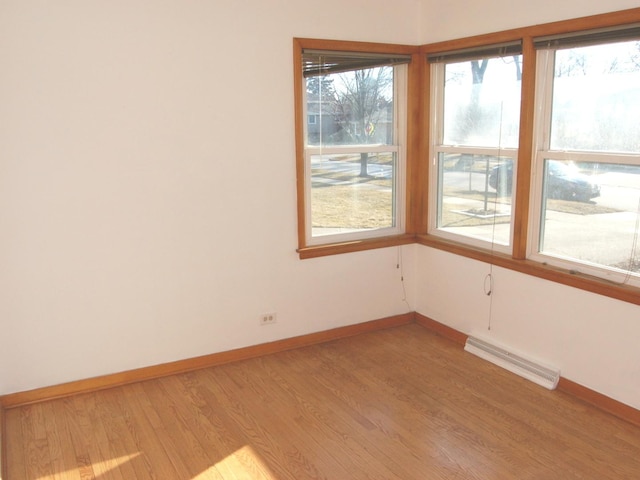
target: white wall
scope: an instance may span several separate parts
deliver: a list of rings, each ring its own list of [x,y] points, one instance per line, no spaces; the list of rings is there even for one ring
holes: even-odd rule
[[[303,261],[297,258],[292,70],[292,36],[417,44],[420,39],[420,4],[413,0],[324,0],[321,4],[306,0],[95,1],[79,0],[7,0],[0,3],[0,386],[4,394],[216,352],[407,312],[396,267],[398,248]],[[259,314],[277,311],[278,324],[260,328]]]
[[[491,300],[484,293],[485,277],[490,270],[488,265],[425,247],[418,247],[416,254],[416,311],[468,334],[480,334],[561,369],[563,376],[634,407],[640,409],[640,307],[503,269],[493,268],[494,292]],[[514,2],[510,0],[491,0],[480,2],[469,0],[455,0],[444,2],[425,0],[423,43],[498,31],[513,28],[637,7],[637,1],[615,0],[608,2],[589,0]]]
[[[634,8],[639,6],[637,0],[613,0],[605,2],[601,0],[485,0],[481,1],[475,0],[421,0],[424,6],[423,13],[422,43],[427,43],[459,38],[527,26]]]

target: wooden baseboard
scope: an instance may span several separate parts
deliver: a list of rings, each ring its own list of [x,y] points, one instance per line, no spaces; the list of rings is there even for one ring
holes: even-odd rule
[[[467,335],[457,330],[416,312],[415,315],[415,322],[424,327],[438,334],[443,337],[448,339],[459,345],[464,346],[468,337]]]
[[[365,333],[408,324],[414,322],[414,312],[386,318],[266,343],[218,353],[112,374],[21,392],[0,396],[0,407],[10,408],[72,395],[82,393],[86,393],[174,374],[186,372],[293,349]]]
[[[563,377],[561,377],[557,385],[558,390],[568,394],[583,401],[592,405],[617,417],[625,420],[640,427],[640,410],[634,408],[588,388]]]

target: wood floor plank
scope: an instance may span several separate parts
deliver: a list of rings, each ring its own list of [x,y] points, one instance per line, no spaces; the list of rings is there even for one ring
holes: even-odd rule
[[[41,407],[45,410],[45,415],[50,416],[54,423],[54,427],[57,433],[59,444],[57,447],[51,447],[55,454],[56,461],[54,463],[60,478],[67,480],[81,480],[81,475],[78,469],[77,455],[75,450],[71,431],[66,417],[67,413],[67,409],[66,405],[70,402],[70,399],[48,402],[44,402]]]
[[[460,346],[414,324],[359,335],[326,343],[101,391],[6,410],[7,471],[11,480],[120,480],[124,479],[213,480],[247,479],[272,480],[337,479],[360,480],[464,480],[559,479],[615,480],[640,478],[640,429],[561,392],[549,391],[463,351]]]
[[[219,402],[241,428],[246,436],[247,444],[259,453],[269,452],[275,455],[271,458],[280,466],[282,476],[288,473],[288,478],[298,479],[345,478],[349,475],[340,465],[332,462],[324,450],[322,450],[314,439],[307,436],[304,440],[299,427],[287,417],[280,419],[275,412],[265,409],[264,403],[258,396],[252,395],[244,384],[237,382],[229,372],[230,366],[225,365],[209,377],[210,383],[216,387]],[[318,462],[325,462],[325,474]]]
[[[359,400],[362,407],[373,420],[381,431],[386,433],[390,441],[396,439],[402,440],[393,451],[394,454],[405,450],[412,453],[414,457],[423,460],[413,467],[420,470],[428,462],[432,471],[437,464],[442,470],[441,475],[448,479],[457,473],[464,472],[465,478],[485,478],[479,459],[472,455],[473,449],[483,442],[474,437],[474,432],[462,424],[456,424],[453,419],[437,412],[426,403],[421,401],[405,384],[399,390],[394,378],[399,373],[389,374],[389,365],[380,368],[376,367],[376,363],[386,364],[384,352],[378,351],[375,361],[367,360],[363,365],[361,356],[356,355],[351,358],[342,357],[334,364],[345,365],[354,372],[349,384],[351,390],[351,385],[364,383],[369,391],[374,393],[374,397],[361,396]],[[452,436],[464,439],[465,449],[453,449]],[[418,444],[412,441],[416,431],[423,432],[422,442]],[[492,465],[497,461],[493,454]]]
[[[196,436],[207,451],[211,461],[215,463],[216,470],[224,479],[241,478],[261,478],[270,479],[280,478],[273,475],[265,462],[252,452],[246,441],[245,435],[227,414],[214,396],[202,386],[202,382],[207,380],[201,371],[196,373],[180,375],[179,380],[183,388],[178,387],[178,392],[189,396],[190,400],[183,408],[187,425]]]
[[[389,372],[389,382],[410,386],[405,388],[413,392],[412,397],[420,399],[419,406],[429,404],[434,397],[450,416],[446,422],[475,426],[476,433],[481,433],[483,438],[470,441],[470,445],[480,443],[491,449],[496,466],[501,459],[508,463],[502,468],[518,467],[517,478],[539,478],[553,475],[559,456],[565,454],[560,461],[564,478],[583,478],[581,472],[585,467],[581,461],[566,455],[568,446],[557,438],[569,439],[570,444],[595,459],[592,474],[599,473],[601,478],[609,478],[612,474],[610,469],[600,468],[597,459],[602,458],[600,450],[584,440],[584,436],[571,431],[576,426],[567,424],[559,432],[557,423],[544,435],[521,420],[532,417],[528,413],[547,396],[556,395],[554,403],[558,403],[557,392],[550,392],[485,362],[478,363],[476,358],[467,354],[458,357],[457,366],[449,365],[446,371],[453,385],[443,387],[447,384],[439,380],[440,389],[433,398],[434,384],[425,389],[420,382],[410,382],[419,372],[411,370],[411,364],[416,365],[420,362],[408,362],[399,370],[384,369]],[[548,422],[546,418],[547,412],[543,411],[535,417],[534,423],[539,425]],[[406,347],[407,343],[395,342],[391,346],[405,345],[402,351],[417,351]],[[481,379],[486,378],[494,380],[488,383]],[[527,398],[535,398],[535,402],[528,402]],[[403,371],[408,372],[408,377],[404,377]],[[516,404],[515,410],[509,407]],[[511,397],[506,403],[503,399]],[[496,377],[502,381],[496,382]]]
[[[67,432],[58,428],[57,420],[53,407],[52,402],[48,402],[41,407],[44,420],[45,434],[48,441],[49,453],[51,465],[51,473],[50,480],[62,480],[65,471],[64,462],[64,453],[65,449],[62,447],[68,440]]]
[[[275,371],[278,356],[271,356],[255,364],[258,368],[247,369],[240,366],[230,366],[229,371],[234,377],[242,380],[244,384],[252,389],[252,395],[246,397],[259,399],[260,403],[257,407],[263,411],[265,416],[271,415],[279,422],[295,423],[317,446],[313,454],[331,458],[345,470],[349,472],[350,478],[389,478],[389,472],[379,460],[366,452],[364,438],[357,433],[353,427],[351,419],[345,422],[331,411],[331,398],[321,398],[309,395],[308,384],[297,383],[295,378],[287,378]],[[373,467],[374,475],[363,476],[360,472],[366,471],[366,467]],[[353,436],[359,436],[363,442],[359,444],[353,441]],[[302,388],[297,389],[296,384]],[[300,390],[305,390],[305,395]]]
[[[6,451],[6,460],[11,460],[6,462],[5,467],[8,478],[27,478],[25,452],[24,446],[25,444],[22,432],[21,419],[21,409],[10,409],[5,412],[5,426],[6,436],[4,439]],[[9,441],[9,433],[11,438]]]
[[[165,378],[152,383],[146,382],[140,386],[142,391],[137,394],[141,397],[146,395],[149,404],[144,406],[148,414],[152,413],[157,417],[156,421],[168,435],[161,437],[164,448],[180,456],[180,463],[189,474],[189,479],[199,475],[203,479],[223,480],[223,478],[212,464],[207,451],[203,447],[188,424],[185,418],[189,413],[183,413],[186,398],[178,398],[170,393],[177,383],[174,378]]]
[[[104,479],[118,480],[138,477],[138,473],[133,463],[137,461],[139,454],[131,449],[131,446],[123,436],[124,427],[122,423],[122,416],[119,412],[119,406],[115,399],[115,395],[82,395],[93,426],[92,432],[95,447],[99,452],[99,458],[103,459],[101,467],[100,480]],[[141,468],[137,470],[147,471]]]
[[[154,472],[153,461],[141,450],[136,442],[136,438],[132,433],[127,421],[127,416],[122,410],[122,393],[120,389],[116,388],[97,393],[94,400],[85,400],[95,405],[95,415],[94,420],[96,424],[96,436],[102,445],[102,451],[110,451],[113,458],[117,464],[120,477],[126,480],[130,478],[142,479],[153,478]],[[115,472],[112,473],[117,476]]]
[[[317,381],[318,377],[311,368],[305,368],[304,359],[307,355],[298,356],[292,351],[285,356],[274,358],[275,365],[271,365],[272,369],[279,369],[278,375],[271,373],[273,380],[280,385],[284,385],[295,400],[311,413],[308,420],[320,425],[327,430],[326,435],[337,435],[337,439],[333,444],[332,453],[343,461],[349,460],[352,455],[356,455],[359,461],[357,468],[361,466],[369,456],[369,466],[373,468],[385,478],[407,478],[411,470],[416,467],[416,456],[404,446],[408,443],[404,432],[399,429],[393,432],[387,428],[380,428],[380,424],[373,421],[362,415],[344,399],[348,396],[339,385],[346,385],[351,392],[351,385],[338,377],[333,377],[332,382],[337,387],[332,390],[326,388]],[[438,467],[434,466],[432,474],[434,478],[438,478]],[[293,377],[293,365],[302,367]],[[364,403],[364,398],[353,401],[361,407]],[[320,410],[320,413],[314,412],[314,408]],[[445,474],[443,469],[439,474]]]
[[[421,412],[423,419],[430,418],[435,420],[441,437],[449,436],[448,430],[466,439],[467,447],[466,451],[472,466],[480,460],[476,457],[491,458],[493,466],[504,460],[503,468],[508,470],[511,465],[523,460],[522,456],[527,454],[516,446],[529,442],[527,433],[514,426],[514,419],[504,414],[501,408],[494,408],[477,395],[469,395],[468,383],[464,380],[473,375],[473,370],[465,369],[462,378],[457,370],[449,366],[444,376],[441,370],[429,370],[429,378],[419,382],[411,381],[412,378],[424,377],[425,371],[414,368],[412,364],[425,365],[425,361],[404,358],[406,354],[390,369],[377,356],[375,361],[379,365],[386,384],[396,392],[401,392],[403,397],[398,400],[405,402],[412,411]],[[495,442],[496,431],[501,431],[499,442]],[[522,470],[517,474],[522,476]],[[509,473],[515,475],[516,471]]]
[[[23,436],[27,439],[25,452],[27,476],[35,478],[46,478],[52,476],[51,465],[51,459],[49,453],[49,447],[47,433],[44,424],[42,408],[37,407],[23,408],[21,418]]]
[[[188,478],[187,470],[180,458],[172,448],[168,433],[164,427],[157,422],[156,413],[153,408],[149,408],[149,403],[142,393],[141,384],[134,384],[125,388],[117,389],[122,392],[119,401],[126,427],[138,452],[147,460],[145,464],[150,479],[161,478]]]
[[[94,422],[90,415],[90,410],[87,406],[87,397],[92,397],[94,394],[74,396],[63,400],[62,404],[64,411],[71,438],[71,444],[74,450],[76,459],[77,470],[82,480],[89,479],[94,479],[104,472],[103,464],[107,459],[101,456],[102,453],[96,442],[96,437],[94,433]]]

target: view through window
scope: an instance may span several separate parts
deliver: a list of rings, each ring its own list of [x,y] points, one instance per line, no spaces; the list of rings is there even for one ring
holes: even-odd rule
[[[305,151],[307,207],[307,244],[326,242],[329,235],[331,240],[369,237],[401,233],[403,223],[402,214],[403,190],[402,181],[404,160],[401,146],[404,133],[403,109],[407,57],[394,57],[334,52],[305,52],[303,56],[305,73],[305,105],[307,122],[305,132]]]
[[[507,246],[511,244],[512,204],[514,168],[518,145],[522,57],[516,44],[516,51],[508,55],[479,56],[461,61],[445,57],[432,60],[432,69],[435,78],[432,123],[433,178],[438,182],[430,186],[435,198],[431,233],[451,237],[468,243],[489,242]]]
[[[599,45],[571,46],[557,48],[541,48],[539,54],[540,102],[541,106],[539,147],[536,167],[539,175],[538,190],[541,200],[533,206],[541,211],[533,216],[539,223],[532,245],[540,258],[586,272],[608,277],[617,281],[637,281],[640,265],[637,249],[640,217],[640,95],[640,41],[623,41]]]

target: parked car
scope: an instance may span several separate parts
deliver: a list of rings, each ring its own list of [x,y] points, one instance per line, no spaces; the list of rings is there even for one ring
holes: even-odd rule
[[[545,190],[547,198],[551,198],[586,202],[600,196],[600,187],[591,176],[583,174],[572,164],[568,164],[560,161],[548,160],[547,165]],[[512,191],[513,175],[513,161],[507,161],[491,169],[489,177],[489,185],[500,195],[510,195]]]

